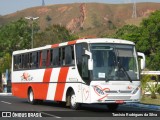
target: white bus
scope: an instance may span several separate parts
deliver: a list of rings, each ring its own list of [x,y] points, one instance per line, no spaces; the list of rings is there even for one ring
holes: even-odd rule
[[[140,72],[138,64],[137,56],[140,55],[141,57],[141,68],[144,68],[145,64],[145,58],[143,53],[137,53],[135,48],[135,44],[129,41],[117,39],[99,38],[92,38],[88,39],[80,39],[59,44],[49,45],[42,47],[36,48],[17,51],[13,51],[12,68],[12,95],[22,98],[28,98],[28,100],[32,105],[39,101],[48,100],[64,102],[73,109],[78,109],[83,103],[92,104],[103,104],[107,105],[109,109],[114,110],[121,104],[129,102],[140,102]]]

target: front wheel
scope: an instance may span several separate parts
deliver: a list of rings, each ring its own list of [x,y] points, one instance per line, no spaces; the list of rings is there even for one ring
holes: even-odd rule
[[[80,109],[81,106],[79,102],[78,104],[76,101],[77,97],[73,91],[72,91],[70,95],[70,108],[76,110]]]

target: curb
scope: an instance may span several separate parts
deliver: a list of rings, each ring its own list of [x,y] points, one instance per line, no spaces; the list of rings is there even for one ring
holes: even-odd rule
[[[12,96],[12,93],[0,93],[0,96]]]
[[[146,108],[154,110],[156,110],[160,111],[160,106],[158,105],[152,105],[140,103],[127,103],[125,104],[133,107],[139,107]]]

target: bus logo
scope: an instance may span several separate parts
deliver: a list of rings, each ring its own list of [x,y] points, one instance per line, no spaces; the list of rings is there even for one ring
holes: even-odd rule
[[[25,71],[21,77],[21,81],[32,81],[33,80],[33,76],[32,78],[29,73],[26,72]]]

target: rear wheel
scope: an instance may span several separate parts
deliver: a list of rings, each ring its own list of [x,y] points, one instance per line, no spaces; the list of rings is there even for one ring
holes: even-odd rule
[[[111,104],[107,104],[107,106],[110,112],[111,111],[116,111],[119,105],[120,104],[112,103]]]
[[[36,104],[37,101],[34,99],[34,94],[32,89],[29,89],[28,96],[28,102],[31,104]]]

